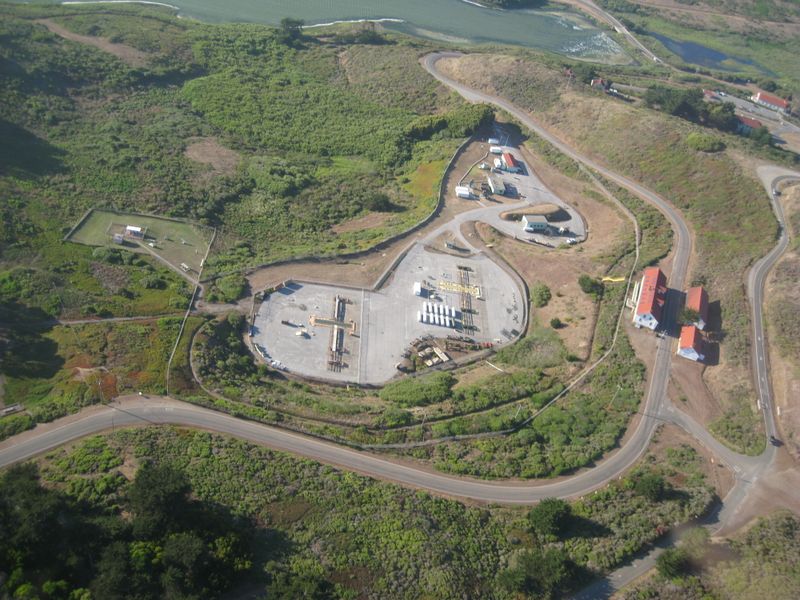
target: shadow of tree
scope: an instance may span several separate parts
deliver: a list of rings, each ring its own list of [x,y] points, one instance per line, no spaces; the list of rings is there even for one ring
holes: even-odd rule
[[[577,515],[572,515],[569,520],[569,525],[561,537],[564,538],[597,538],[606,536],[612,533],[610,529],[604,525],[593,520]]]
[[[44,336],[52,327],[52,317],[41,309],[26,307],[16,302],[0,302],[0,373],[26,378],[51,378],[63,367],[64,359],[58,355],[58,345],[52,340]]]
[[[0,117],[0,138],[3,142],[0,146],[0,175],[9,175],[20,178],[28,178],[58,173],[63,169],[61,158],[64,152],[25,129]]]

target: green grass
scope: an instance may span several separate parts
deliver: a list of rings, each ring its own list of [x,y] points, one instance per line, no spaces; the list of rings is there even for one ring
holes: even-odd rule
[[[94,246],[118,247],[111,238],[110,233],[123,231],[126,225],[135,226],[146,229],[144,244],[154,243],[154,248],[150,248],[153,252],[178,269],[182,263],[188,265],[195,274],[200,272],[202,262],[208,249],[211,233],[193,224],[151,216],[120,213],[96,209],[86,218],[69,237],[69,241]],[[123,247],[129,250],[142,253],[148,253],[141,242],[127,238]]]

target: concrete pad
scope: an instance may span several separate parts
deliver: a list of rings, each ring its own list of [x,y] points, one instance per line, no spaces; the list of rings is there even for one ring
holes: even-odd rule
[[[382,384],[397,374],[396,366],[412,340],[425,336],[468,335],[479,342],[490,342],[499,346],[509,343],[514,337],[512,331],[522,331],[524,327],[523,294],[512,277],[485,255],[479,254],[468,257],[458,257],[429,250],[416,244],[401,262],[386,285],[377,291],[359,290],[337,286],[293,282],[289,287],[274,293],[263,302],[255,320],[253,341],[267,362],[276,361],[290,371],[311,378],[368,385]],[[457,328],[420,323],[417,316],[425,301],[455,307],[460,317],[461,293],[445,289],[449,283],[458,283],[458,266],[469,268],[470,284],[480,286],[482,298],[473,300],[475,332],[464,332],[462,319],[457,319]],[[328,359],[332,328],[318,324],[313,326],[311,317],[332,318],[334,298],[338,295],[347,300],[344,322],[354,322],[356,333],[344,335],[344,365],[339,372],[328,370]],[[414,295],[413,286],[416,281],[426,281],[431,292],[426,298]],[[296,335],[305,330],[308,335]]]

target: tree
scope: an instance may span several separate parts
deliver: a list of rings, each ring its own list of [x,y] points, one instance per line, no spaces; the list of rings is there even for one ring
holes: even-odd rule
[[[94,597],[113,600],[126,598],[131,589],[131,574],[129,560],[129,553],[127,545],[121,541],[117,541],[106,547],[101,556],[97,569],[97,575],[91,585],[91,590]]]
[[[665,481],[660,475],[651,472],[640,475],[634,483],[634,489],[635,493],[646,498],[651,501],[655,502],[661,499],[665,490]]]
[[[648,107],[660,109],[664,112],[696,122],[704,112],[703,91],[697,88],[687,90],[658,85],[649,88],[645,94],[645,101]]]
[[[133,525],[135,537],[142,539],[151,539],[158,538],[176,529],[178,523],[187,514],[189,485],[183,472],[166,465],[155,466],[146,462],[138,471],[128,493],[129,506],[134,516]]]
[[[170,535],[164,543],[163,553],[164,573],[162,577],[162,584],[167,597],[178,598],[184,598],[189,595],[206,591],[206,584],[209,574],[215,570],[216,564],[211,566],[204,541],[194,532],[184,532]],[[208,595],[204,592],[200,597]]]
[[[558,536],[563,532],[569,522],[571,514],[571,507],[566,501],[555,498],[546,498],[530,510],[528,516],[528,520],[532,531],[542,536]]]
[[[547,285],[541,283],[534,286],[531,291],[531,300],[535,307],[541,308],[547,305],[552,297],[551,291]]]
[[[748,137],[753,140],[760,145],[769,146],[773,145],[773,138],[767,127],[763,126],[752,130],[751,131]]]
[[[687,552],[681,548],[671,548],[664,551],[656,560],[656,567],[659,574],[668,579],[673,579],[682,576],[687,571],[689,564],[689,557]]]
[[[706,111],[705,120],[708,125],[722,131],[731,132],[735,131],[738,126],[738,119],[735,114],[735,106],[731,101],[718,104],[712,104],[706,105]]]
[[[591,295],[598,299],[602,296],[604,289],[603,283],[597,279],[593,278],[586,274],[584,274],[579,277],[578,283],[584,293]]]
[[[376,212],[390,212],[396,209],[395,205],[391,201],[390,197],[386,194],[382,192],[376,192],[369,195],[366,200],[365,206],[368,210]]]
[[[500,574],[498,579],[501,586],[512,592],[521,592],[536,598],[550,598],[559,596],[571,574],[573,570],[571,563],[562,549],[549,548],[531,550],[523,553],[518,558],[515,565]]]
[[[563,327],[564,325],[562,321],[559,318],[555,317],[550,320],[550,324],[553,329],[559,329]]]
[[[681,311],[678,319],[680,323],[685,324],[691,324],[699,321],[700,315],[698,311],[692,308],[684,307]]]
[[[297,19],[286,17],[281,20],[280,25],[280,31],[279,40],[286,45],[292,45],[302,37],[302,29],[304,25],[304,21],[301,19]]]

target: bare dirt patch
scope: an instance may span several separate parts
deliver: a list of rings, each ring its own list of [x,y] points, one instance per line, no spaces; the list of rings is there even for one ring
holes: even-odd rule
[[[115,56],[127,64],[134,67],[141,67],[147,64],[148,60],[148,54],[125,44],[111,42],[108,38],[88,36],[77,34],[54,22],[49,19],[42,19],[34,21],[43,25],[51,32],[65,39],[76,42],[92,46]]]
[[[331,228],[331,231],[338,234],[375,228],[383,225],[390,217],[390,213],[380,213],[374,212],[367,215],[338,224]]]
[[[185,156],[191,160],[203,164],[211,166],[217,172],[221,174],[233,174],[240,161],[240,157],[238,153],[221,145],[216,138],[199,138],[190,141],[191,143],[186,147]]]
[[[499,216],[505,220],[509,220],[513,221],[521,219],[522,216],[529,215],[541,215],[550,216],[564,210],[557,206],[552,204],[542,204],[523,209],[504,212]]]
[[[95,278],[99,281],[105,291],[115,294],[128,285],[130,280],[128,273],[124,268],[117,266],[93,261],[90,265],[90,269]]]
[[[800,469],[787,451],[780,450],[770,471],[755,482],[753,488],[722,531],[718,532],[717,536],[727,536],[741,528],[746,526],[757,517],[763,516],[779,509],[788,509],[796,514],[800,514]]]
[[[536,284],[545,284],[550,288],[552,297],[547,306],[540,308],[531,308],[531,317],[544,326],[553,318],[558,318],[567,325],[557,330],[569,351],[584,358],[588,357],[595,318],[595,304],[580,289],[577,282],[580,275],[587,272],[595,273],[598,267],[588,258],[579,256],[575,253],[554,252],[532,245],[519,243],[504,236],[488,225],[479,222],[475,227],[483,242],[489,245],[518,272],[530,289]]]
[[[723,413],[722,408],[717,400],[707,387],[703,377],[705,366],[676,356],[673,361],[669,391],[669,395],[674,404],[704,426],[708,426],[712,422],[721,417]]]

